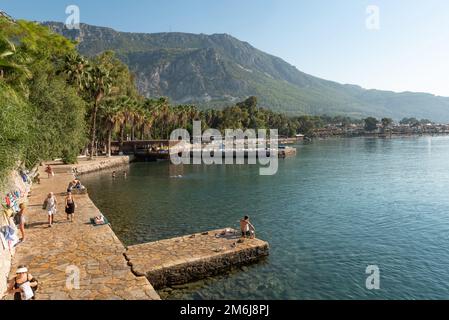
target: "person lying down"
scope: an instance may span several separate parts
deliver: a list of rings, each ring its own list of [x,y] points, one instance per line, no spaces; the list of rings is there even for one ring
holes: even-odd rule
[[[90,219],[91,223],[95,226],[104,225],[109,224],[109,223],[106,217],[102,214],[99,215],[95,217]]]

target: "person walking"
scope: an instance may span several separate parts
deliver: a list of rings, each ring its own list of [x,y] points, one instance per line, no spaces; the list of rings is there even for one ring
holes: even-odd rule
[[[57,208],[57,202],[56,197],[55,197],[53,192],[50,192],[44,202],[44,208],[47,212],[48,216],[48,224],[51,228],[54,221],[54,215],[56,214]]]
[[[50,165],[47,165],[46,170],[45,168],[45,172],[48,174],[48,178],[52,177],[54,176],[54,172]]]
[[[71,192],[68,192],[66,197],[65,200],[65,211],[67,215],[67,220],[71,222],[73,222],[74,215],[76,206]]]

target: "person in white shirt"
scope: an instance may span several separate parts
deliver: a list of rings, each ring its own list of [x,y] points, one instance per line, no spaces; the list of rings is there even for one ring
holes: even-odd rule
[[[54,216],[56,213],[57,206],[57,202],[56,197],[55,197],[53,192],[50,192],[45,200],[44,205],[44,210],[45,208],[48,214],[48,221],[49,227],[52,227],[52,225],[54,221]]]

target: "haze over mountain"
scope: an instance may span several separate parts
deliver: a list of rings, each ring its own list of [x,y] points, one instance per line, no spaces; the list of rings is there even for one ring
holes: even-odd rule
[[[449,98],[436,96],[431,94],[407,92],[399,93],[377,90],[367,90],[355,85],[345,85],[315,77],[302,72],[282,59],[263,52],[227,34],[153,33],[155,34],[119,32],[109,28],[81,24],[80,30],[67,30],[62,23],[45,21],[44,25],[69,38],[79,40],[78,50],[84,55],[92,56],[107,50],[114,50],[120,59],[125,62],[136,76],[137,85],[141,93],[149,97],[168,96],[175,104],[195,104],[202,107],[223,107],[254,95],[258,97],[261,106],[291,115],[308,114],[343,114],[355,117],[373,116],[378,117],[391,117],[397,120],[406,117],[426,118],[439,122],[449,122]]]

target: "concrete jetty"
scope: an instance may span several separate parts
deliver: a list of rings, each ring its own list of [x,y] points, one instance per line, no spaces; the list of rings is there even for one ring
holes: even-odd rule
[[[248,239],[240,240],[240,234],[233,229],[227,228],[228,232],[223,234],[226,229],[222,229],[138,245],[129,246],[125,255],[134,273],[139,276],[146,276],[151,283],[157,290],[169,286],[182,284],[212,276],[228,271],[234,266],[240,266],[255,262],[269,254],[269,246],[267,242],[257,239]]]

